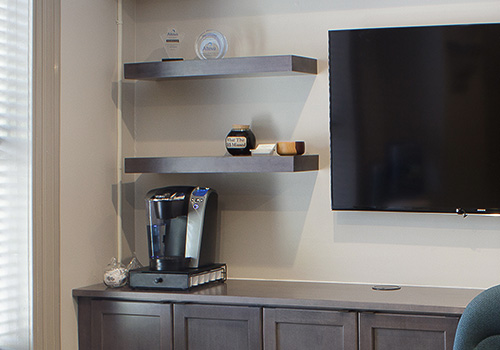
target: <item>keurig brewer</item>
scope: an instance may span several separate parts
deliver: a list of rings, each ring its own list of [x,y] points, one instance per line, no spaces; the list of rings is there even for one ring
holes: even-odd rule
[[[186,289],[211,282],[224,281],[226,277],[226,265],[215,263],[217,238],[218,196],[214,189],[203,187],[181,186],[172,186],[155,189],[148,192],[146,196],[147,226],[147,233],[149,257],[149,267],[131,271],[130,276],[130,286],[134,288],[149,288]]]

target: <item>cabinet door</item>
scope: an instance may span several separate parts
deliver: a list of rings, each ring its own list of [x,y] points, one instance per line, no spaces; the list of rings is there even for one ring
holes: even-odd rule
[[[172,307],[168,304],[113,301],[101,300],[93,300],[91,303],[91,350],[172,350]]]
[[[330,349],[341,350],[357,350],[357,314],[349,312],[282,309],[272,309],[266,308],[264,311],[264,350],[301,350],[305,349],[324,350]]]
[[[261,308],[255,307],[223,306],[205,305],[183,304],[174,304],[174,349],[179,350],[262,350]]]
[[[379,314],[373,313],[361,313],[359,321],[360,341],[360,350],[370,350],[374,349],[395,350],[405,349],[420,350],[452,350],[456,330],[458,323],[459,317],[452,317],[409,315]]]

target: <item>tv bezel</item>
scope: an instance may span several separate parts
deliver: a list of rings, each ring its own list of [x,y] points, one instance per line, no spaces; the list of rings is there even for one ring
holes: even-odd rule
[[[487,215],[494,216],[500,216],[500,208],[477,208],[473,211],[469,209],[469,211],[460,207],[458,207],[453,210],[430,208],[429,207],[405,209],[401,208],[367,207],[334,207],[334,190],[333,183],[334,169],[333,165],[334,160],[333,143],[333,120],[332,95],[331,52],[331,32],[348,31],[352,32],[359,31],[386,29],[426,28],[441,27],[439,28],[450,27],[459,27],[486,25],[500,25],[500,22],[482,22],[478,23],[463,23],[443,24],[421,25],[393,26],[374,27],[330,29],[328,32],[328,69],[329,91],[329,111],[330,145],[330,176],[331,210],[340,212],[344,211],[355,212],[383,212],[408,213],[452,214],[464,216],[473,215],[483,216]]]

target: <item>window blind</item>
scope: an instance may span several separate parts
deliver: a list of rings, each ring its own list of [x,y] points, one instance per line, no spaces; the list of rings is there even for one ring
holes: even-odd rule
[[[31,177],[31,68],[31,0],[0,0],[0,349],[31,349],[31,279],[30,275],[31,209],[30,199]]]

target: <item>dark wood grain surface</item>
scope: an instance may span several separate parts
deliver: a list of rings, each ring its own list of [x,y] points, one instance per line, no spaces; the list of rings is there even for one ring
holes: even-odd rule
[[[299,156],[246,156],[234,157],[230,156],[208,157],[147,157],[125,158],[125,172],[128,173],[245,173],[288,172],[294,172],[319,170],[319,155],[301,155]]]
[[[154,80],[172,79],[200,77],[203,78],[213,77],[246,76],[271,76],[305,74],[317,74],[317,59],[292,55],[277,55],[275,56],[235,57],[212,60],[191,60],[169,61],[131,63],[125,63],[124,70],[125,79]]]
[[[461,315],[467,304],[482,290],[474,289],[404,286],[400,290],[392,291],[376,291],[372,289],[372,285],[335,283],[298,282],[278,281],[243,280],[230,280],[225,283],[200,288],[189,291],[133,290],[128,287],[113,289],[102,284],[98,284],[73,290],[73,297],[106,298],[118,300],[187,303],[192,302],[197,303],[227,305],[252,305],[268,307],[280,307],[364,311],[453,315]]]

